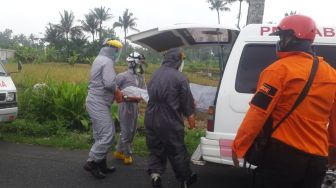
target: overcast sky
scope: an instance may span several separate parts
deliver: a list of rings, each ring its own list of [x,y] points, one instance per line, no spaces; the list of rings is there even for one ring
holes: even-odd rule
[[[1,1],[0,12],[0,31],[4,31],[7,28],[13,30],[14,34],[18,34],[22,33],[29,36],[32,33],[37,36],[42,37],[46,26],[49,22],[55,24],[60,22],[60,13],[64,10],[73,11],[76,19],[84,19],[84,14],[88,13],[90,9],[97,7],[104,6],[110,8],[114,17],[103,25],[111,27],[114,22],[122,15],[123,11],[127,8],[138,18],[137,23],[137,28],[142,31],[161,25],[166,25],[178,23],[190,23],[213,24],[217,24],[217,16],[216,12],[209,9],[209,4],[204,0],[110,0],[5,0]],[[318,25],[336,25],[336,0],[321,0],[317,1],[309,0],[266,0],[265,4],[264,19],[264,23],[271,21],[277,23],[281,20],[285,12],[296,11],[301,14],[308,15],[315,19]],[[238,8],[239,3],[234,3],[230,6],[231,12],[221,12],[221,23],[226,23],[233,26],[237,23]],[[246,3],[243,3],[242,25],[246,22],[247,7]],[[121,29],[116,29],[118,35],[122,39]]]

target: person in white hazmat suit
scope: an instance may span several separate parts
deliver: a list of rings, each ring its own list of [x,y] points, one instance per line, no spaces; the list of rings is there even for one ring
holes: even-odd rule
[[[109,150],[112,145],[115,132],[115,128],[111,114],[111,105],[115,99],[117,101],[122,101],[122,92],[117,87],[115,79],[116,75],[114,67],[114,63],[118,60],[122,49],[122,44],[119,40],[108,39],[104,41],[103,46],[92,64],[88,88],[88,95],[86,99],[86,108],[92,122],[94,143],[89,153],[89,157],[84,167],[85,170],[90,172],[94,177],[100,179],[105,178],[107,173],[111,173],[115,171],[115,167],[107,167],[106,162],[106,157]]]
[[[138,103],[143,99],[140,97],[130,96],[124,95],[124,99],[122,103],[119,104],[119,113],[120,127],[121,129],[119,141],[117,145],[116,151],[114,153],[115,158],[123,160],[124,165],[129,165],[133,163],[132,152],[131,145],[135,135],[137,127],[138,114],[139,112]],[[128,70],[117,75],[116,81],[117,85],[122,91],[127,87],[132,86],[143,89],[146,89],[146,86],[143,75],[145,67],[145,59],[144,55],[137,52],[133,52],[127,57],[126,61],[128,62]]]

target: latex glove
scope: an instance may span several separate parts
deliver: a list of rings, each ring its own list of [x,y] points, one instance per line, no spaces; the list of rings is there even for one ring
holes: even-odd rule
[[[234,164],[235,167],[239,167],[239,161],[237,155],[234,151],[233,149],[232,152],[232,160]]]
[[[119,103],[123,102],[123,94],[119,88],[118,87],[114,93],[114,97],[117,103]]]
[[[329,161],[328,168],[331,169],[335,170],[336,168],[336,148],[332,147],[330,147],[329,150]]]
[[[193,113],[192,115],[191,115],[187,118],[188,120],[189,127],[188,128],[190,129],[194,129],[196,127],[195,124],[195,117]]]

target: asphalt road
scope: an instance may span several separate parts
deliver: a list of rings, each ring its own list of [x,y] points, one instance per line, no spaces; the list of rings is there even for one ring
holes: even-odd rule
[[[109,156],[108,163],[116,166],[117,170],[114,174],[108,175],[108,177],[102,180],[96,180],[88,173],[84,171],[82,167],[87,158],[88,151],[84,150],[73,150],[59,149],[30,145],[11,143],[0,141],[0,188],[16,188],[20,187],[29,188],[57,188],[84,188],[97,187],[102,188],[106,187],[111,188],[151,188],[150,177],[146,174],[146,159],[141,157],[136,157],[134,165],[126,166]],[[193,170],[198,174],[199,180],[192,188],[246,188],[250,187],[251,180],[251,176],[242,170],[231,167],[227,167],[219,165],[210,164],[205,166],[192,166]],[[175,179],[171,169],[168,165],[167,171],[163,177],[163,184],[165,188],[179,188],[179,184]]]

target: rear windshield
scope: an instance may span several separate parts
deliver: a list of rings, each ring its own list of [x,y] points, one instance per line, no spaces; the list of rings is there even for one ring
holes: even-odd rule
[[[278,59],[275,52],[275,45],[271,44],[266,44],[262,45],[258,44],[249,44],[244,47],[242,55],[239,64],[237,75],[235,88],[237,92],[242,93],[254,93],[256,90],[257,84],[261,71],[267,67],[270,64]],[[318,45],[314,45],[314,50],[318,56],[322,56],[330,65],[336,68],[336,46]]]

